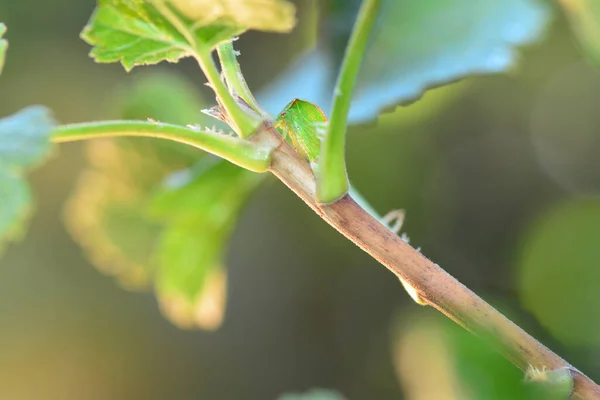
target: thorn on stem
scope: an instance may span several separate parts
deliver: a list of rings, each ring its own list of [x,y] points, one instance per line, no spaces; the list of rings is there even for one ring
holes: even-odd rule
[[[410,239],[406,233],[402,233],[400,236],[400,237],[406,244],[410,244]]]
[[[398,277],[404,288],[412,299],[418,304],[423,306],[427,305],[427,304],[419,294],[417,290],[405,280],[398,276]]]

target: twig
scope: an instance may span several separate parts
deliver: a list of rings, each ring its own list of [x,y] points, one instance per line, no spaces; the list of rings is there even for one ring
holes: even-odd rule
[[[600,387],[589,378],[539,342],[442,269],[406,243],[361,207],[348,195],[330,205],[320,205],[315,202],[316,184],[311,168],[286,142],[273,152],[270,171],[294,192],[324,220],[395,274],[409,283],[426,303],[437,309],[475,335],[489,342],[510,361],[523,371],[533,368],[552,370],[566,367],[573,377],[574,385],[572,399],[600,399]],[[269,123],[265,123],[252,140],[265,144],[274,145],[280,144],[281,140],[277,132]]]

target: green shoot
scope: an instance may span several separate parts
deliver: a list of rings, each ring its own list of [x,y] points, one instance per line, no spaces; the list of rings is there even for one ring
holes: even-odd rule
[[[322,152],[317,180],[317,202],[325,204],[333,203],[338,200],[348,192],[349,187],[345,159],[345,139],[347,128],[347,121],[354,87],[368,39],[369,34],[381,2],[380,0],[364,0],[360,10],[351,36],[349,41],[333,95],[333,105],[331,117],[322,146]]]
[[[166,139],[185,144],[207,151],[223,158],[239,166],[255,172],[266,172],[270,165],[272,148],[261,146],[210,130],[202,130],[163,123],[132,121],[109,121],[107,122],[78,124],[59,126],[53,133],[51,139],[56,143],[61,143],[105,137],[129,136],[134,137],[148,137]]]
[[[266,113],[261,109],[249,88],[241,71],[240,65],[237,60],[237,54],[233,47],[232,41],[228,41],[223,43],[217,47],[218,54],[220,59],[222,72],[225,78],[231,92],[234,93],[247,103],[248,105],[258,113],[266,116]]]

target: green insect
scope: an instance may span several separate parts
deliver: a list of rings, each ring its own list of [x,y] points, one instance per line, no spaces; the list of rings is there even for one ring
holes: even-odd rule
[[[303,158],[310,162],[314,169],[317,163],[321,147],[321,137],[326,126],[327,120],[321,109],[317,106],[309,102],[298,99],[294,99],[288,104],[278,116],[275,121],[275,126],[283,137],[290,140],[293,147]]]

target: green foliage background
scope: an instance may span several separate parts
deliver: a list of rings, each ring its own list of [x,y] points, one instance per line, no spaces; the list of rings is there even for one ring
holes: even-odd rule
[[[527,398],[520,372],[434,313],[415,306],[390,274],[324,224],[289,191],[271,180],[252,198],[237,227],[227,256],[229,288],[227,312],[222,328],[214,333],[178,330],[160,315],[153,295],[127,292],[90,266],[62,226],[63,205],[86,163],[84,145],[60,147],[60,156],[32,175],[38,210],[26,241],[10,246],[0,265],[0,399],[273,399],[287,391],[303,392],[313,387],[334,388],[349,399],[417,398],[411,388],[418,387],[406,371],[406,359],[397,354],[406,342],[419,350],[408,362],[425,369],[417,382],[450,380],[466,398]],[[427,94],[421,101],[382,118],[379,123],[352,128],[348,137],[349,169],[353,182],[381,213],[398,208],[408,210],[405,231],[423,252],[590,376],[600,381],[600,296],[599,176],[600,122],[596,108],[600,98],[600,76],[579,51],[563,18],[557,17],[541,42],[522,51],[519,66],[512,74],[473,78]],[[93,0],[0,0],[0,19],[9,26],[10,51],[0,84],[0,115],[7,115],[35,102],[50,106],[63,123],[115,117],[115,101],[131,84],[151,71],[141,67],[127,75],[119,65],[96,65],[86,56],[90,48],[77,37],[94,7]],[[290,35],[247,33],[237,43],[242,53],[240,60],[252,88],[262,88],[311,41],[312,1],[299,0],[301,26]],[[179,70],[207,99],[211,97],[192,62],[188,60],[177,66],[152,67],[152,71]],[[430,365],[448,365],[438,376],[427,370]],[[431,354],[432,340],[443,349]],[[413,330],[422,341],[408,341]]]

